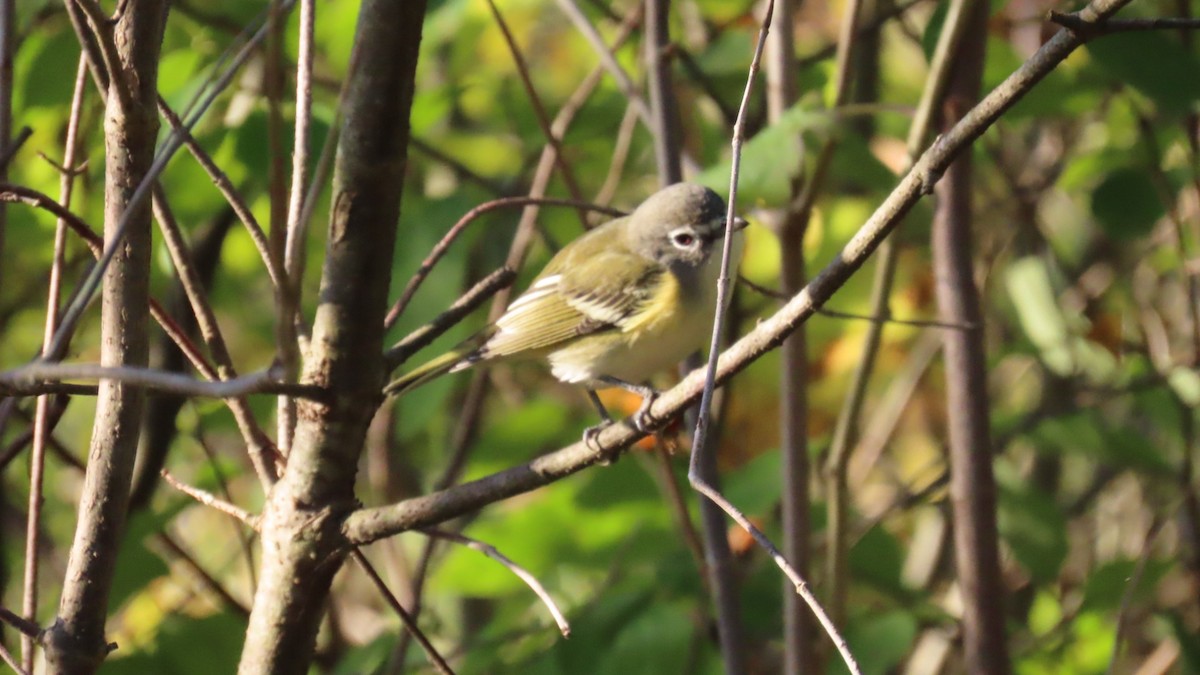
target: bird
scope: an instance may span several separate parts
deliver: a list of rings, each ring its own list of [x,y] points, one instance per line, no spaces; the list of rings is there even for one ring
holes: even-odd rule
[[[630,419],[640,432],[649,430],[648,412],[658,392],[646,383],[650,377],[700,349],[711,331],[716,304],[716,283],[720,266],[720,244],[726,232],[727,211],[725,201],[709,188],[690,183],[675,183],[651,195],[630,214],[604,223],[566,244],[494,322],[452,350],[395,379],[383,388],[386,396],[400,396],[444,374],[502,360],[545,358],[556,380],[583,386],[603,422],[585,431],[584,440],[613,421],[595,391],[616,386],[643,397],[642,404]],[[740,255],[741,230],[748,224],[743,218],[734,218],[735,250]]]

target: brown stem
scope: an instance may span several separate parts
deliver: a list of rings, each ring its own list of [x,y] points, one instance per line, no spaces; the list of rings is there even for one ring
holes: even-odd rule
[[[286,473],[273,489],[263,514],[261,575],[238,671],[246,675],[257,673],[306,673],[310,667],[317,631],[333,577],[346,555],[340,531],[341,516],[354,502],[354,484],[360,451],[383,384],[383,326],[403,184],[415,72],[426,3],[367,0],[360,10],[355,40],[357,65],[346,86],[345,109],[320,294],[302,381],[326,387],[333,396],[328,403],[299,402],[296,431]]]
[[[15,12],[15,0],[0,0],[0,156],[11,159],[14,146],[12,141],[13,111],[12,106],[13,84],[13,62],[19,33],[17,27]],[[0,261],[5,261],[4,253],[7,218],[6,208],[0,204]],[[0,182],[8,182],[8,160],[0,166]],[[3,280],[3,266],[0,262],[0,280]],[[32,665],[25,661],[25,669],[29,670]]]
[[[676,100],[673,92],[668,47],[670,43],[668,18],[670,4],[669,0],[645,0],[644,54],[649,90],[652,136],[654,144],[660,186],[664,187],[682,181],[681,150],[681,132]]]
[[[101,364],[112,367],[144,367],[148,364],[149,282],[151,248],[149,203],[132,204],[137,187],[145,181],[153,163],[158,122],[155,110],[158,60],[168,4],[157,0],[144,0],[124,13],[112,28],[122,72],[138,72],[135,82],[112,81],[106,108],[105,238],[109,248],[124,228],[124,240],[104,273],[101,316]],[[108,598],[124,523],[144,401],[144,391],[106,380],[100,384],[88,464],[79,506],[79,521],[68,561],[57,621],[47,630],[43,643],[50,672],[88,673],[97,669],[111,648],[104,637]]]
[[[944,332],[944,348],[951,499],[956,571],[963,598],[964,665],[969,672],[1001,675],[1011,670],[1005,636],[1004,587],[1000,573],[996,513],[996,487],[992,467],[986,358],[982,330]],[[971,154],[965,153],[948,167],[944,180],[937,188],[938,200],[933,223],[932,248],[939,313],[943,321],[980,325],[982,317],[979,292],[975,285],[972,251]],[[964,12],[968,23],[947,88],[946,127],[954,125],[963,110],[978,98],[983,67],[988,3],[974,0]]]
[[[37,622],[38,590],[38,558],[37,547],[40,530],[46,444],[52,429],[51,416],[51,396],[41,396],[36,403],[31,452],[29,508],[27,517],[23,606],[24,615],[31,621]],[[49,349],[57,327],[67,230],[65,222],[60,218],[56,223],[52,264],[48,284],[43,350]],[[70,168],[77,162],[79,128],[86,80],[86,60],[80,57],[69,116],[63,163]],[[75,175],[68,171],[60,174],[60,202],[69,207],[73,191]],[[34,667],[34,640],[24,635],[21,642],[22,668],[30,673]],[[0,172],[0,181],[5,178]],[[63,405],[57,412],[62,413]]]

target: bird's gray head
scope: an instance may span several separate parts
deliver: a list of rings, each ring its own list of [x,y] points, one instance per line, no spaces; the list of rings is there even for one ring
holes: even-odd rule
[[[678,183],[662,189],[643,202],[630,216],[629,233],[634,247],[639,253],[668,266],[698,267],[706,262],[714,247],[724,234],[727,211],[725,201],[710,189],[696,184]],[[734,226],[740,228],[746,223],[739,218]]]

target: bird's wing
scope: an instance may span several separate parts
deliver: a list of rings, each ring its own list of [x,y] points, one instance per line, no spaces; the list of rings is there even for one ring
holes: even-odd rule
[[[648,278],[635,279],[632,283],[612,273],[624,260],[621,253],[602,253],[585,260],[578,260],[568,268],[557,266],[537,279],[528,290],[511,303],[504,314],[495,323],[492,334],[473,360],[479,360],[516,355],[520,353],[552,349],[584,336],[619,328],[626,319],[637,312],[649,295],[647,288],[653,286]],[[662,273],[661,269],[655,267],[647,271],[645,275]]]

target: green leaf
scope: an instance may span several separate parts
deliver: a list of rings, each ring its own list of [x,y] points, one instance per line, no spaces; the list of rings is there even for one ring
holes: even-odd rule
[[[1158,31],[1127,32],[1098,39],[1087,43],[1087,51],[1107,73],[1123,83],[1133,87],[1157,103],[1164,112],[1182,114],[1195,105],[1200,98],[1200,78],[1195,77],[1200,70],[1200,62],[1192,51],[1185,49],[1176,35]]]
[[[1084,590],[1084,597],[1081,609],[1093,611],[1108,612],[1116,611],[1129,591],[1137,565],[1136,560],[1115,560],[1106,563],[1094,570],[1088,575]],[[1133,591],[1133,602],[1142,602],[1153,597],[1154,590],[1158,582],[1169,569],[1171,565],[1164,561],[1153,560],[1147,562]]]
[[[67,29],[49,33],[33,33],[16,53],[14,60],[14,81],[17,85],[14,98],[18,108],[42,106],[62,106],[71,100],[74,79],[79,57],[78,41],[67,23]]]
[[[1171,370],[1167,376],[1167,382],[1179,399],[1192,408],[1200,407],[1200,374],[1190,367],[1178,366]]]
[[[1038,451],[1083,456],[1094,462],[1102,462],[1116,468],[1127,468],[1158,476],[1169,476],[1173,471],[1172,466],[1161,454],[1156,444],[1147,442],[1144,434],[1136,430],[1118,426],[1088,411],[1080,414],[1044,420],[1029,435]]]
[[[1130,167],[1122,167],[1111,171],[1092,193],[1091,209],[1099,224],[1108,235],[1119,240],[1130,240],[1149,234],[1157,220],[1163,216],[1165,212],[1162,202],[1146,170]]]
[[[1019,320],[1026,334],[1041,353],[1042,359],[1053,372],[1062,375],[1071,374],[1075,368],[1075,362],[1070,346],[1070,334],[1066,320],[1059,306],[1045,262],[1036,257],[1031,256],[1019,259],[1010,264],[1005,276],[1007,290],[1017,312]]]
[[[640,502],[647,504],[661,504],[661,499],[653,478],[631,457],[625,457],[611,466],[588,472],[586,477],[587,481],[578,494],[576,501],[582,508],[607,509],[618,503],[625,504]],[[642,452],[636,448],[631,452]]]
[[[833,121],[827,111],[806,109],[803,102],[787,110],[776,123],[762,130],[744,145],[739,178],[739,197],[746,202],[770,206],[784,205],[791,195],[793,178],[799,174],[805,153],[801,135],[809,132],[828,133]],[[730,180],[730,162],[726,160],[696,176],[694,182],[708,186],[721,194],[727,194]]]
[[[1183,662],[1181,672],[1191,674],[1200,673],[1200,635],[1190,626],[1190,622],[1186,621],[1174,611],[1165,615],[1171,627],[1176,641],[1180,647]]]
[[[668,603],[656,602],[646,607],[645,611],[623,625],[622,629],[606,647],[593,655],[596,660],[592,667],[577,672],[620,675],[655,675],[674,671],[687,660],[687,652],[694,633],[697,629],[693,618],[694,610],[689,603]]]
[[[864,674],[883,674],[891,672],[911,650],[916,639],[918,626],[915,617],[907,612],[897,610],[860,619],[853,624],[846,637],[851,650]],[[831,671],[839,673],[848,672],[841,660],[834,656]]]
[[[113,611],[121,607],[130,597],[146,588],[151,580],[170,574],[170,570],[162,559],[147,548],[145,541],[153,534],[165,530],[167,524],[190,504],[186,499],[174,498],[166,509],[154,512],[144,511],[137,512],[127,522],[125,535],[122,539],[116,567],[109,595],[109,607]]]
[[[901,573],[903,566],[903,552],[899,543],[894,536],[877,524],[861,536],[850,549],[848,559],[850,569],[855,580],[871,584],[881,590],[895,594],[901,594],[907,592],[901,581]]]
[[[1019,477],[1012,470],[1005,470],[998,463],[996,474],[999,488],[998,497],[998,525],[1001,535],[1016,559],[1029,573],[1036,583],[1044,583],[1055,579],[1067,555],[1066,521],[1057,504],[1047,495]]]
[[[722,478],[722,489],[726,497],[745,513],[754,515],[767,513],[773,509],[781,497],[782,455],[776,450],[759,455]]]

